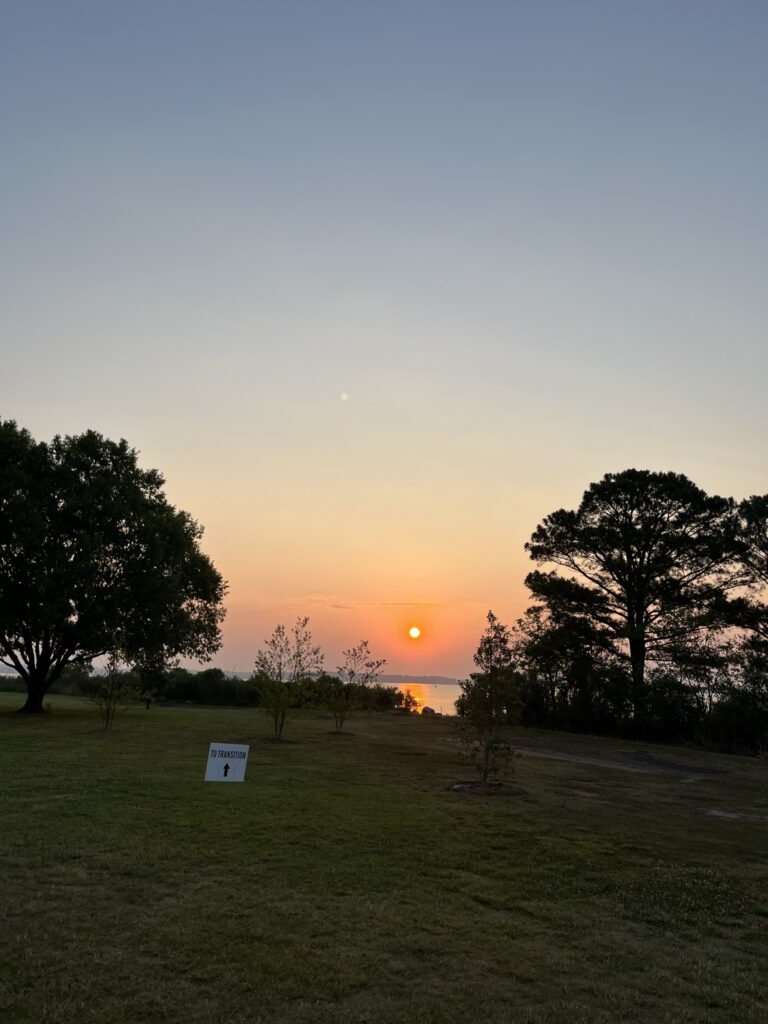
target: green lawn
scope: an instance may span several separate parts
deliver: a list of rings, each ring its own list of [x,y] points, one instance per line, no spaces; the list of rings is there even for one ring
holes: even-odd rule
[[[333,1024],[552,1022],[707,1022],[762,1023],[768,1016],[768,773],[765,762],[618,741],[521,731],[516,735],[526,751],[503,795],[480,796],[450,791],[450,784],[469,775],[457,762],[450,721],[384,714],[353,717],[347,736],[334,736],[324,716],[307,712],[289,723],[284,744],[269,742],[269,721],[257,711],[189,708],[139,709],[119,719],[111,736],[101,735],[94,713],[72,698],[52,697],[53,714],[39,718],[12,714],[19,695],[0,694],[0,913],[0,1018],[5,1024],[326,1022]],[[202,784],[207,748],[210,740],[252,744],[244,785]],[[534,756],[534,749],[609,762],[609,766]]]

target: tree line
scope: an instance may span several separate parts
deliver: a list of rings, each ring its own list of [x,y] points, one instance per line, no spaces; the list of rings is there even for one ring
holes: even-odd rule
[[[590,485],[576,510],[555,510],[536,528],[526,548],[537,567],[525,578],[533,603],[509,631],[504,627],[503,657],[492,673],[483,675],[483,687],[495,678],[499,693],[515,692],[505,716],[522,724],[753,753],[768,750],[768,608],[764,599],[768,576],[768,496],[754,496],[741,501],[707,494],[683,475],[628,469]]]
[[[283,711],[282,692],[272,693],[275,682],[259,678],[255,673],[245,678],[228,674],[217,666],[195,671],[177,666],[166,669],[156,677],[149,690],[145,679],[135,668],[109,665],[97,673],[89,666],[76,666],[65,671],[49,692],[53,694],[78,697],[104,711],[108,729],[118,710],[142,706],[149,711],[151,705],[195,705],[263,709],[273,722],[276,710],[282,720],[282,729],[276,730],[279,738],[292,711],[305,708],[327,712],[337,732],[341,732],[353,711],[416,711],[417,702],[410,693],[380,682],[347,682],[338,675],[322,672],[313,678],[305,678],[292,685]],[[0,690],[19,692],[19,682],[12,676],[1,676]]]
[[[589,485],[577,509],[554,511],[539,524],[525,548],[537,567],[525,578],[533,603],[505,637],[510,656],[502,667],[506,685],[514,678],[516,716],[525,724],[758,752],[768,745],[768,495],[741,500],[709,495],[682,474],[629,469]],[[184,679],[171,667],[181,656],[207,662],[220,647],[226,583],[201,548],[202,529],[189,515],[168,503],[159,472],[140,468],[136,450],[92,431],[39,443],[13,421],[0,421],[0,663],[16,671],[27,691],[23,711],[39,713],[51,687],[103,657],[130,666],[146,695]],[[259,653],[247,699],[272,708],[276,735],[282,735],[289,708],[303,699],[322,676],[320,653],[301,618],[291,632],[279,625]],[[341,728],[352,706],[351,689],[372,686],[381,663],[358,645],[345,653],[345,664],[325,680],[324,699],[336,703],[335,722]],[[236,682],[202,674],[196,686],[238,703],[246,698]]]
[[[319,647],[314,645],[309,627],[309,618],[299,618],[290,630],[280,623],[258,653],[252,674],[246,678],[228,675],[220,667],[193,671],[177,666],[169,667],[149,677],[138,668],[123,666],[111,655],[102,671],[95,671],[91,663],[68,666],[49,692],[78,697],[95,706],[100,713],[105,730],[110,729],[118,712],[142,704],[147,711],[153,703],[260,708],[267,712],[272,722],[275,739],[281,740],[292,711],[305,708],[326,710],[332,719],[336,733],[341,733],[353,711],[415,711],[418,703],[409,692],[379,682],[378,677],[387,661],[374,658],[367,640],[343,652],[343,662],[332,675],[323,669],[324,658]]]

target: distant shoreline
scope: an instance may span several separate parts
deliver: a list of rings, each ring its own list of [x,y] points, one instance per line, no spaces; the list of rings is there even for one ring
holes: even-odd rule
[[[459,678],[439,675],[410,675],[403,673],[388,673],[377,676],[375,681],[385,683],[402,683],[406,685],[412,684],[431,685],[459,685],[461,681]],[[214,666],[222,669],[226,676],[241,679],[250,678],[253,674],[253,670],[247,671],[227,669],[222,666]],[[201,671],[210,666],[204,666],[198,669],[187,669],[192,672]],[[326,670],[330,676],[335,673],[331,670]]]
[[[377,676],[377,681],[388,683],[413,683],[437,685],[453,685],[457,686],[461,683],[459,679],[452,677],[426,675],[422,676],[418,675],[394,674],[385,674]]]
[[[430,685],[440,685],[459,686],[461,681],[457,678],[434,675],[418,675],[394,674],[383,674],[376,677],[376,682],[407,685],[411,684]],[[252,671],[230,670],[222,669],[227,677],[245,679],[252,677]],[[3,666],[0,670],[0,677],[6,676],[12,678],[19,678],[18,673]],[[197,669],[187,669],[191,672],[204,671],[205,667]]]

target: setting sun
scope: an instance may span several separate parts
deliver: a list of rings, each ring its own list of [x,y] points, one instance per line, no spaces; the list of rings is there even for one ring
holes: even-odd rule
[[[408,632],[409,636],[413,639],[419,638],[421,634],[420,628],[416,626],[411,626]]]

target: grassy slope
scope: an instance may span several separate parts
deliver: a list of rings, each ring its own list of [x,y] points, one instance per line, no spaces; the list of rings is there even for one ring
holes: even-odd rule
[[[449,722],[380,714],[351,719],[348,737],[332,736],[325,718],[308,714],[290,723],[286,745],[267,743],[268,723],[257,711],[154,708],[119,720],[111,737],[101,736],[92,712],[69,698],[53,698],[54,714],[41,720],[10,714],[19,697],[0,694],[0,912],[0,1020],[33,1024],[168,1022],[315,1022],[373,1024],[449,1022],[754,1022],[765,1020],[768,821],[708,816],[710,809],[768,815],[766,769],[756,761],[641,746],[661,759],[723,770],[721,775],[668,770],[644,774],[523,756],[505,796],[481,797],[447,791],[449,783],[468,774],[458,766]],[[245,785],[203,785],[202,777],[209,740],[252,743]],[[521,743],[632,764],[630,743],[526,732]]]

